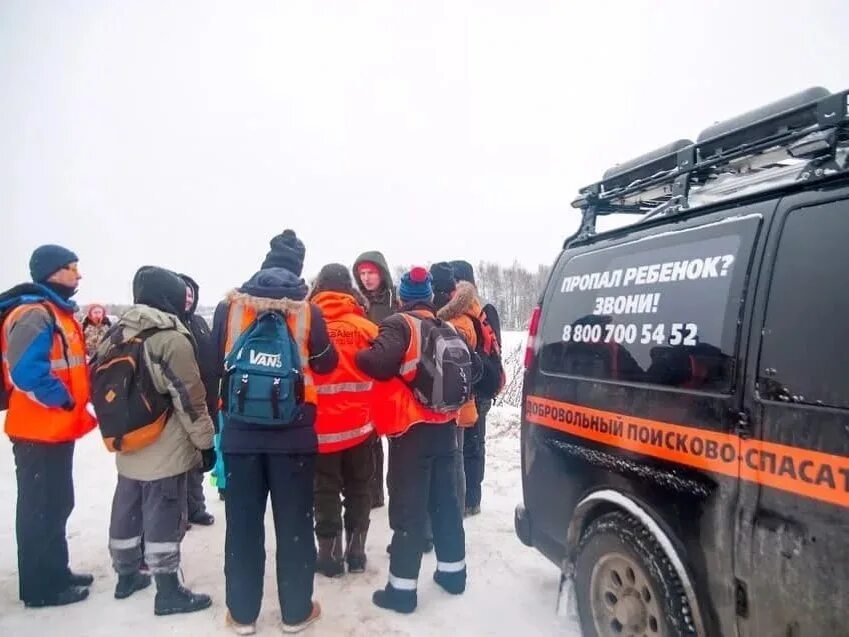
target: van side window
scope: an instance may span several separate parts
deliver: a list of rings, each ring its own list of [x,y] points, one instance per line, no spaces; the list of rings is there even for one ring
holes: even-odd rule
[[[758,384],[761,397],[765,399],[845,408],[849,407],[849,276],[849,199],[793,210],[787,216],[781,234],[771,282],[763,332]]]
[[[541,371],[613,381],[637,382],[705,391],[730,392],[733,384],[743,293],[754,239],[761,222],[761,215],[751,214],[688,228],[679,228],[576,254],[566,250],[556,266],[543,304]]]

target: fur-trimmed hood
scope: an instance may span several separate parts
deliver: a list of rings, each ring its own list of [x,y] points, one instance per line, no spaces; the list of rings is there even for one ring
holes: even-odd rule
[[[457,283],[455,293],[449,302],[437,312],[437,317],[443,320],[448,321],[452,320],[464,315],[471,314],[475,316],[479,315],[481,311],[481,304],[475,286],[468,282],[462,281]]]
[[[258,312],[267,311],[276,311],[283,312],[284,314],[298,311],[304,307],[307,302],[284,298],[276,299],[254,296],[235,289],[229,292],[226,296],[226,300],[230,303],[240,303],[253,308]]]

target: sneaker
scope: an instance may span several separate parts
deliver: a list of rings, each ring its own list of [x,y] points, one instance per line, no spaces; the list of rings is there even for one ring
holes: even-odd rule
[[[256,623],[246,624],[241,624],[235,621],[229,611],[227,613],[225,622],[227,627],[231,629],[236,635],[254,635],[256,632]]]
[[[312,602],[312,610],[309,616],[301,622],[294,624],[288,624],[284,621],[281,625],[281,628],[284,633],[291,634],[297,633],[304,630],[319,619],[321,615],[321,605],[317,602]]]

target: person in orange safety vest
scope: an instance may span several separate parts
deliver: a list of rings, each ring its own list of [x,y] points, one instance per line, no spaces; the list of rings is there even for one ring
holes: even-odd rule
[[[2,359],[2,409],[8,407],[4,430],[12,442],[15,459],[18,490],[16,520],[18,554],[19,596],[27,607],[59,606],[78,602],[87,598],[94,577],[87,575],[70,572],[66,529],[67,520],[74,507],[72,472],[75,441],[93,429],[97,424],[87,408],[90,397],[84,334],[74,315],[77,307],[72,300],[81,276],[78,269],[78,257],[71,251],[58,245],[44,245],[34,250],[29,263],[33,282],[19,285],[0,295],[0,355]]]
[[[466,583],[465,544],[461,506],[457,491],[457,465],[456,410],[443,413],[425,407],[410,388],[418,374],[426,334],[437,325],[433,300],[432,277],[425,268],[416,267],[402,277],[399,293],[403,305],[400,311],[380,323],[378,336],[369,348],[357,353],[355,360],[358,368],[377,381],[385,381],[377,388],[372,418],[378,433],[392,436],[389,442],[389,521],[393,532],[388,581],[384,589],[375,591],[372,598],[374,605],[402,613],[412,613],[417,605],[417,583],[425,540],[425,529],[428,513],[432,519],[437,562],[434,580],[447,592],[457,595],[464,592]]]
[[[319,399],[316,424],[319,452],[316,468],[315,493],[315,528],[319,546],[316,570],[329,577],[342,575],[346,561],[350,573],[363,573],[366,565],[365,547],[371,506],[370,484],[375,464],[371,453],[375,435],[371,415],[374,381],[356,367],[354,360],[357,351],[368,347],[378,333],[378,327],[366,317],[367,301],[354,287],[350,273],[343,264],[329,264],[322,268],[312,289],[310,300],[321,310],[327,324],[329,336],[339,355],[339,364],[333,373],[315,376]],[[343,524],[340,494],[344,497],[344,523],[345,537],[343,557]]]

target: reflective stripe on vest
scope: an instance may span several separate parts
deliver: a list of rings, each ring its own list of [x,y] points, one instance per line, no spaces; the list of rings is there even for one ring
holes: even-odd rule
[[[72,314],[49,301],[42,301],[38,303],[23,304],[13,309],[6,318],[0,338],[0,346],[6,353],[9,338],[15,323],[23,313],[40,306],[51,315],[52,330],[51,347],[48,356],[50,374],[65,386],[75,406],[69,410],[61,410],[45,406],[37,400],[34,392],[24,392],[14,385],[7,357],[3,356],[2,372],[10,387],[8,411],[5,422],[5,431],[10,437],[49,443],[73,441],[83,436],[96,426],[95,418],[85,409],[90,397],[88,372],[86,363],[84,334],[81,327]]]
[[[421,318],[404,313],[401,314],[410,328],[411,334],[410,341],[399,371],[400,375],[408,382],[412,381],[414,377],[414,373],[421,359],[422,329],[422,322]]]
[[[80,365],[84,365],[86,362],[86,356],[77,356],[71,355],[66,358],[50,360],[50,364],[51,370],[55,371],[60,370],[65,370]]]
[[[343,432],[328,434],[320,434],[317,436],[319,444],[325,444],[325,445],[344,442],[364,436],[370,433],[373,429],[373,425],[370,423],[353,430]]]
[[[318,394],[336,394],[348,392],[366,392],[371,391],[373,384],[372,382],[344,382],[340,383],[320,385],[317,387]]]

